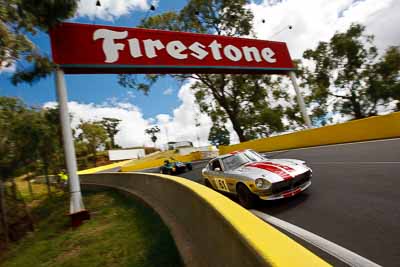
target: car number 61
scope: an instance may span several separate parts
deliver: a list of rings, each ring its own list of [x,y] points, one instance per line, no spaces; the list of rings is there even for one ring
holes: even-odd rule
[[[223,191],[230,192],[227,185],[225,180],[220,178],[215,178],[215,182],[217,189]]]

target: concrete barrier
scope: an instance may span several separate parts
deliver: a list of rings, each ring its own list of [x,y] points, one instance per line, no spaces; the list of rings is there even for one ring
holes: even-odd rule
[[[305,130],[283,135],[253,140],[230,146],[223,146],[219,147],[221,155],[237,150],[248,149],[253,149],[260,152],[264,152],[309,147],[334,144],[392,138],[400,137],[400,112],[396,112],[387,115],[371,117],[369,118],[351,121],[344,123],[317,128]]]
[[[186,266],[227,266],[232,267],[239,266],[243,267],[248,266],[329,266],[328,264],[288,237],[259,219],[248,211],[224,196],[199,184],[182,178],[158,174],[138,173],[103,173],[97,174],[80,175],[83,189],[91,186],[113,188],[140,198],[155,210],[169,227]]]

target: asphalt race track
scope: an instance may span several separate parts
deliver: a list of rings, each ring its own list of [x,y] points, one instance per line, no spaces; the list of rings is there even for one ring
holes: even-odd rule
[[[261,201],[258,206],[258,210],[300,227],[356,253],[382,266],[399,266],[400,260],[400,139],[392,139],[388,140],[375,141],[282,151],[265,154],[270,157],[281,158],[294,158],[306,160],[313,170],[313,184],[309,190],[293,198],[276,201]],[[207,164],[203,162],[194,165],[194,170],[180,176],[196,181],[200,181],[201,169]],[[299,240],[304,245],[336,266],[341,264],[329,255]]]

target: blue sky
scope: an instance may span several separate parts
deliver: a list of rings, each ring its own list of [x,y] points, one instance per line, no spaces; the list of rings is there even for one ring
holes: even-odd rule
[[[152,89],[148,96],[138,91],[130,90],[119,85],[117,75],[97,75],[66,75],[66,80],[68,91],[70,101],[99,104],[118,101],[129,102],[139,107],[145,117],[153,117],[161,113],[171,113],[173,109],[177,107],[180,102],[177,96],[179,84],[171,78],[162,78]],[[55,92],[53,75],[32,85],[22,84],[15,86],[11,84],[10,79],[11,74],[5,72],[0,74],[0,95],[7,96],[15,96],[20,98],[30,105],[40,106],[49,101],[55,101]],[[186,1],[180,0],[172,1],[160,1],[156,10],[148,12],[147,10],[135,10],[126,15],[114,19],[114,21],[104,20],[100,18],[93,19],[86,17],[80,17],[72,19],[72,21],[82,23],[135,27],[147,14],[152,15],[164,12],[168,10],[179,10],[185,5]],[[32,39],[42,52],[51,55],[48,35],[44,33],[40,33],[35,36]],[[173,89],[168,91],[173,93],[165,95],[163,92],[168,89]],[[93,4],[94,6],[96,1],[92,0]]]
[[[69,108],[74,117],[72,127],[76,126],[79,120],[97,120],[103,117],[113,117],[121,120],[120,131],[116,137],[116,142],[123,147],[142,145],[152,145],[150,138],[143,133],[145,129],[155,124],[160,126],[159,145],[171,141],[189,140],[198,145],[206,145],[211,124],[210,118],[204,114],[200,114],[189,84],[183,85],[169,78],[162,79],[152,89],[148,97],[142,93],[119,86],[116,75],[66,75],[69,98]],[[258,0],[250,3],[248,7],[254,14],[253,26],[257,38],[268,40],[285,41],[293,59],[300,58],[305,50],[316,47],[319,41],[327,41],[337,32],[343,32],[354,22],[365,24],[367,34],[375,34],[375,43],[381,52],[393,45],[400,45],[400,31],[398,27],[400,23],[400,1],[396,0],[309,0],[305,1],[293,0]],[[156,0],[101,0],[102,5],[100,9],[95,7],[96,0],[81,0],[74,22],[134,27],[145,17],[149,9],[149,4]],[[33,85],[22,84],[15,87],[10,82],[10,73],[0,69],[0,96],[18,96],[30,105],[41,106],[51,106],[55,104],[55,93],[53,76],[46,78]],[[186,4],[186,0],[158,0],[158,7],[151,15],[173,10],[178,11]],[[45,53],[50,54],[50,46],[48,36],[42,33],[33,38],[36,45]],[[231,143],[239,141],[229,121],[226,126],[231,133]],[[275,102],[270,104],[289,106],[294,103]],[[336,124],[344,119],[335,115],[333,120]],[[202,124],[196,128],[195,118]],[[289,86],[288,93],[293,95],[294,91]],[[308,94],[307,88],[302,88],[304,95]],[[93,19],[95,13],[98,19]],[[166,90],[170,94],[163,94]],[[287,29],[290,24],[292,29]],[[200,142],[196,141],[199,136]]]

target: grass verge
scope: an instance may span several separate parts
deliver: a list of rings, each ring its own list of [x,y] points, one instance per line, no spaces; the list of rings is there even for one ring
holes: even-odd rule
[[[56,194],[52,197],[42,201],[38,206],[33,208],[33,216],[40,219],[36,225],[36,230],[14,245],[2,258],[0,267],[27,266],[59,266],[63,267],[110,266],[138,266],[142,267],[153,266],[183,266],[182,262],[174,242],[167,228],[155,212],[137,201],[114,192],[89,193],[85,194],[84,199],[86,207],[91,213],[92,219],[77,229],[68,228],[69,218],[64,214],[68,209],[68,202],[67,195],[62,193]]]

